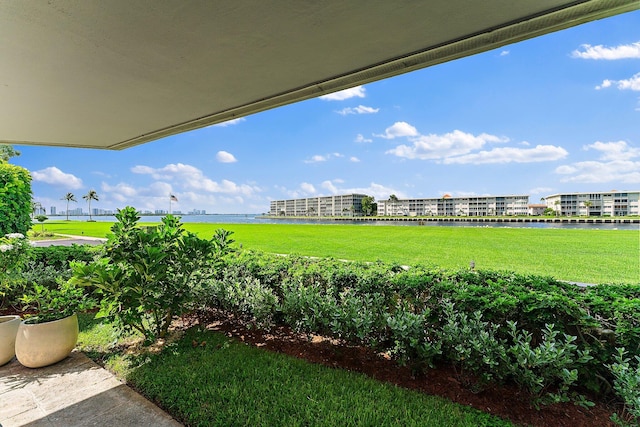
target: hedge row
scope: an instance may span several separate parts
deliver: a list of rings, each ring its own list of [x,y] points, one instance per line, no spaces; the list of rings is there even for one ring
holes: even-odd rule
[[[616,362],[617,348],[624,347],[629,355],[638,356],[640,352],[640,285],[615,285],[583,288],[547,277],[492,271],[448,271],[418,264],[409,268],[391,264],[346,262],[330,259],[318,260],[294,256],[284,257],[243,250],[229,258],[219,277],[202,290],[198,300],[203,306],[224,309],[266,328],[276,324],[286,324],[302,332],[327,335],[351,344],[363,344],[394,355],[399,361],[419,370],[441,362],[452,363],[478,386],[493,382],[526,381],[525,387],[536,396],[556,399],[569,396],[569,386],[579,385],[598,392],[610,391],[614,380],[609,366]]]

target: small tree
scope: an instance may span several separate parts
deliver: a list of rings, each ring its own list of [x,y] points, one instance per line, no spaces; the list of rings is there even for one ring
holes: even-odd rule
[[[158,227],[138,228],[139,214],[133,207],[125,207],[116,214],[117,221],[111,229],[112,234],[105,246],[107,256],[88,265],[72,262],[73,276],[71,280],[74,284],[95,286],[102,296],[100,313],[96,317],[107,317],[125,330],[137,329],[150,341],[165,336],[173,318],[189,310],[189,304],[193,301],[194,290],[203,285],[216,274],[222,256],[231,251],[230,231],[218,229],[210,240],[200,239],[194,234],[185,230],[177,217],[166,215]]]
[[[586,207],[587,211],[587,217],[591,216],[590,215],[590,208],[593,204],[590,200],[584,202],[584,206]]]
[[[365,216],[369,216],[372,215],[373,211],[373,205],[375,201],[376,200],[372,197],[370,196],[366,196],[361,200],[361,204],[362,210]]]
[[[44,215],[40,214],[42,215],[37,215],[35,219],[39,222],[41,223],[41,231],[44,235],[44,222],[49,219],[48,218],[46,215]]]
[[[89,216],[90,216],[89,221],[92,221],[91,206],[91,200],[99,201],[99,198],[97,193],[95,190],[91,189],[87,194],[83,196],[83,200],[84,199],[88,202]]]

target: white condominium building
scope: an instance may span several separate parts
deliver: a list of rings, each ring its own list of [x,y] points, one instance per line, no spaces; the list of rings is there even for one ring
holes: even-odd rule
[[[640,196],[640,191],[619,191],[613,190],[608,192],[574,193],[564,193],[551,195],[545,198],[547,207],[553,209],[560,216],[617,216],[640,215],[640,208],[639,204]]]
[[[529,195],[481,196],[453,197],[446,195],[440,198],[383,200],[377,200],[377,208],[378,216],[486,216],[509,215],[527,215],[529,211]]]
[[[350,195],[330,196],[326,196],[298,199],[281,200],[271,201],[269,215],[278,216],[316,216],[320,217],[337,216],[359,216],[363,215],[361,200],[367,196],[363,194],[348,194]]]

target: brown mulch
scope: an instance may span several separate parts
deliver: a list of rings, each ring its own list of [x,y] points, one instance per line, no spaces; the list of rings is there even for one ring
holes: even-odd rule
[[[434,369],[430,369],[424,374],[414,375],[409,368],[400,366],[386,355],[377,353],[365,347],[351,346],[320,336],[311,336],[294,333],[289,327],[277,327],[268,332],[262,331],[256,328],[248,328],[242,323],[221,313],[210,313],[206,321],[208,329],[222,332],[251,345],[328,366],[362,373],[375,379],[432,395],[440,396],[463,405],[467,405],[508,420],[519,425],[541,427],[557,426],[562,427],[600,427],[615,426],[610,420],[613,411],[609,406],[597,402],[595,407],[587,409],[570,403],[549,405],[537,410],[530,404],[530,396],[514,386],[505,386],[495,387],[475,393],[458,381],[454,369],[449,366],[440,366]],[[184,318],[185,324],[195,324],[197,318]]]

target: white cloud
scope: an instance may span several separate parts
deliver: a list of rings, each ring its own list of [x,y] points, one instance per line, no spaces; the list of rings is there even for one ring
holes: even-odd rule
[[[312,184],[304,182],[300,185],[300,187],[305,193],[310,194],[314,194],[316,193],[316,189],[315,188]]]
[[[627,160],[631,158],[640,157],[640,148],[634,147],[630,147],[625,141],[607,142],[596,141],[595,143],[584,146],[583,149],[588,150],[596,150],[602,153],[600,160]]]
[[[640,72],[628,79],[620,80],[613,80],[607,79],[602,82],[602,84],[595,87],[597,91],[598,90],[608,88],[614,85],[620,90],[640,91]]]
[[[446,158],[443,161],[444,164],[474,164],[519,163],[525,163],[542,162],[559,160],[566,157],[568,153],[564,148],[550,145],[538,145],[534,148],[523,148],[507,147],[497,148],[487,151]]]
[[[154,179],[159,180],[169,181],[176,184],[187,190],[200,190],[212,193],[219,193],[243,195],[250,195],[261,190],[256,186],[244,184],[239,185],[231,181],[223,179],[221,182],[214,181],[204,175],[203,172],[194,166],[179,163],[177,164],[169,164],[162,168],[153,168],[146,166],[136,166],[130,170],[135,173],[151,175]]]
[[[574,50],[571,57],[583,59],[606,60],[613,60],[635,58],[640,58],[640,41],[626,45],[621,45],[613,47],[606,47],[602,45],[591,46],[590,44],[585,44],[581,45],[581,50]]]
[[[329,101],[340,101],[348,99],[355,97],[364,98],[366,90],[363,86],[359,86],[351,88],[329,94],[318,97],[322,100]]]
[[[357,114],[373,114],[379,112],[379,108],[376,108],[360,105],[358,107],[354,107],[352,108],[348,107],[341,110],[336,111],[337,113],[342,115]]]
[[[238,119],[233,119],[220,123],[214,125],[212,126],[219,127],[224,127],[236,125],[245,121],[247,120],[244,118],[236,118]]]
[[[485,134],[475,135],[463,132],[459,130],[455,130],[452,132],[441,135],[432,134],[428,135],[419,135],[414,138],[409,138],[413,145],[408,145],[402,144],[386,152],[386,153],[409,159],[436,160],[465,155],[481,148],[488,143],[503,143],[509,140],[506,138]]]
[[[78,189],[83,187],[83,181],[72,174],[65,173],[56,167],[52,167],[48,167],[31,173],[33,180],[38,182],[42,182],[56,186],[72,189]]]
[[[334,184],[332,181],[328,180],[321,182],[321,187],[329,191],[330,194],[334,195],[339,193],[340,191]]]
[[[560,175],[566,175],[560,180],[563,182],[580,183],[612,183],[636,184],[640,183],[640,161],[634,161],[633,158],[640,158],[640,149],[638,148],[629,146],[625,141],[609,142],[598,142],[582,147],[586,150],[594,150],[600,153],[599,160],[579,162],[558,167],[555,172]]]
[[[504,50],[500,52],[500,56],[506,56],[510,54],[510,51],[506,50]]]
[[[611,182],[629,184],[640,184],[640,162],[617,160],[609,162],[588,161],[575,163],[571,165],[564,165],[556,168],[555,173],[562,175],[568,175],[560,180],[563,182],[578,183],[590,183],[599,184]]]
[[[352,162],[360,162],[360,159],[354,156],[353,156],[351,157],[350,157],[349,161]]]
[[[405,122],[395,122],[392,126],[385,129],[385,133],[380,135],[373,135],[375,136],[387,139],[393,139],[401,137],[410,137],[418,135],[417,129],[411,125]]]
[[[237,162],[237,160],[234,155],[228,152],[224,151],[219,151],[216,155],[216,159],[218,162],[225,163],[232,163]]]
[[[372,141],[372,139],[365,138],[362,134],[358,134],[355,139],[354,141],[357,143],[371,143]]]
[[[344,155],[340,153],[334,152],[336,153],[331,153],[324,155],[314,155],[309,159],[304,160],[304,163],[316,163],[325,162],[333,158],[340,158],[344,157]]]
[[[104,193],[108,193],[110,199],[112,199],[120,203],[124,203],[134,198],[138,195],[138,191],[130,185],[122,183],[112,186],[104,182],[101,185],[101,189]]]

